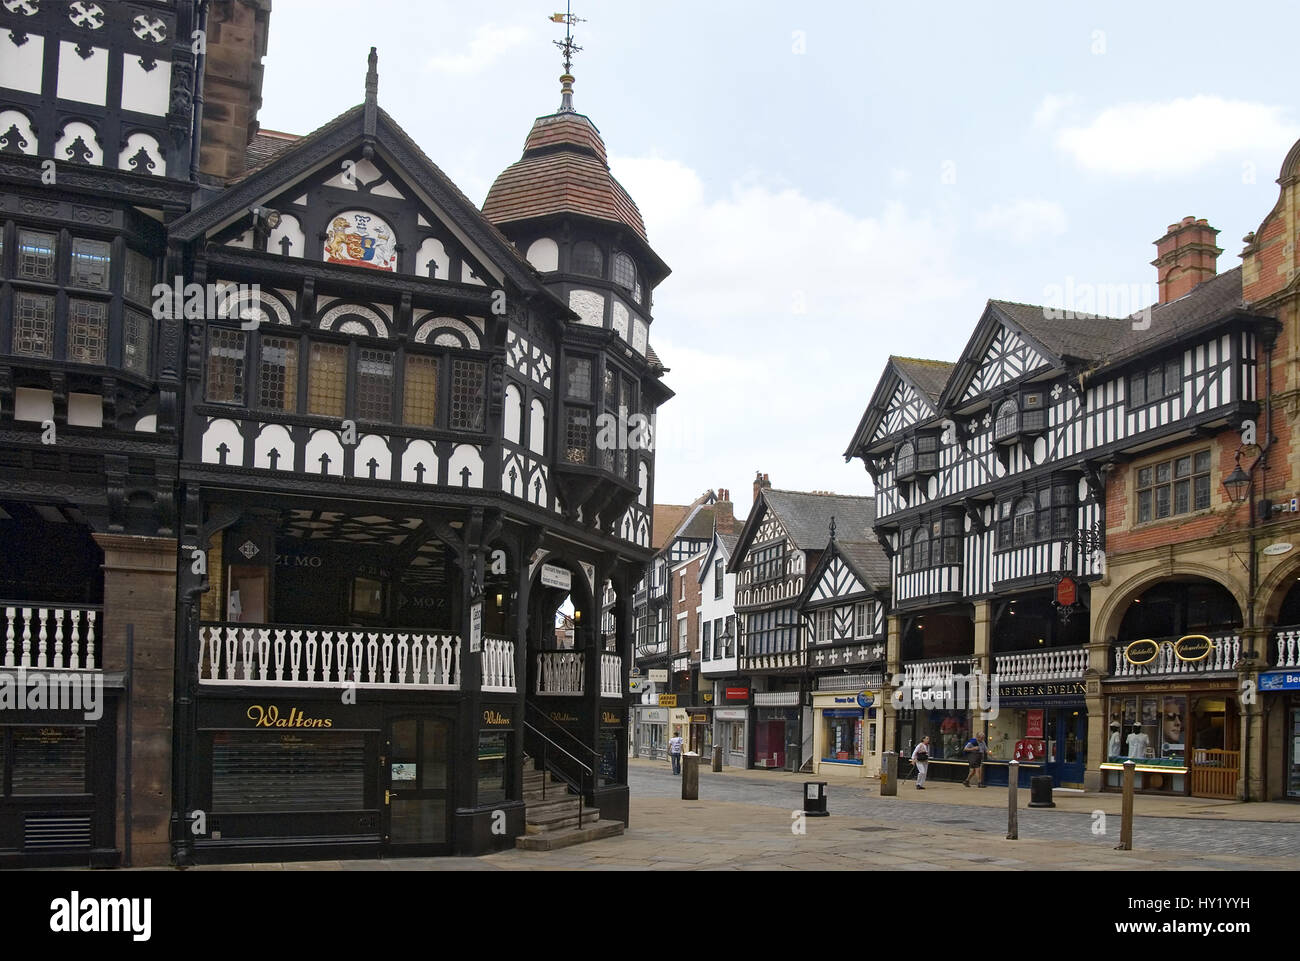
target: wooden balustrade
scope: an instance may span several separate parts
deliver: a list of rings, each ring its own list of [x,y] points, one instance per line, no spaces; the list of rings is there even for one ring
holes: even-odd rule
[[[97,630],[102,607],[66,606],[12,603],[3,605],[5,621],[4,630],[3,666],[40,669],[75,670],[96,670],[102,667],[101,653],[97,649]]]

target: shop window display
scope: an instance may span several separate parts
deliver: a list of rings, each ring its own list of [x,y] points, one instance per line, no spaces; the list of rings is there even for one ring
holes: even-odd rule
[[[839,712],[828,710],[823,712],[825,727],[824,755],[823,760],[857,763],[863,763],[863,720],[860,712],[852,711]]]
[[[1181,765],[1185,761],[1186,696],[1149,695],[1111,698],[1108,714],[1107,757],[1108,761],[1121,761],[1125,759],[1174,761]]]

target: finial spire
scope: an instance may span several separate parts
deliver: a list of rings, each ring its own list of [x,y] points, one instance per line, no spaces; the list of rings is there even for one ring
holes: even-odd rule
[[[363,129],[366,140],[362,155],[371,160],[372,142],[376,134],[378,109],[377,104],[378,79],[377,66],[377,49],[371,46],[368,58],[368,67],[365,84],[365,98],[363,112]]]
[[[835,517],[831,516],[829,524],[829,533],[830,541],[834,542],[836,534],[836,524]]]
[[[559,112],[574,112],[572,99],[573,93],[572,87],[574,80],[571,72],[573,55],[583,49],[574,43],[571,28],[575,23],[586,22],[584,18],[577,17],[571,13],[571,0],[566,0],[566,12],[551,14],[550,21],[558,23],[564,23],[566,27],[566,36],[564,41],[554,41],[552,42],[564,52],[564,73],[560,78],[562,86],[562,100]]]
[[[365,89],[366,99],[369,103],[377,101],[378,76],[377,71],[377,48],[372,46],[369,53],[368,60],[368,69],[366,77]]]

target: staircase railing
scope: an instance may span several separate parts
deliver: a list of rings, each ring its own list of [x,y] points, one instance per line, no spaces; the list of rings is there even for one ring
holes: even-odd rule
[[[523,720],[526,731],[532,735],[534,743],[528,746],[528,752],[536,760],[540,760],[542,771],[547,775],[553,774],[579,795],[578,828],[583,827],[583,811],[588,793],[588,781],[594,794],[599,754],[576,736],[548,717],[532,703],[527,703],[526,709],[538,723],[533,723],[527,719]],[[541,729],[542,724],[549,725],[553,732],[567,739],[573,750],[568,749]],[[548,777],[543,777],[543,800],[545,800]],[[586,755],[591,763],[584,761],[578,754]],[[565,758],[573,769],[566,770]]]

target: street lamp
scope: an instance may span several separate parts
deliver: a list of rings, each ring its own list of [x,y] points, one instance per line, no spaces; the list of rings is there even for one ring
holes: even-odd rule
[[[1236,461],[1234,469],[1222,482],[1231,502],[1237,504],[1245,502],[1250,495],[1251,475],[1242,469],[1240,463],[1240,451],[1235,455]]]

